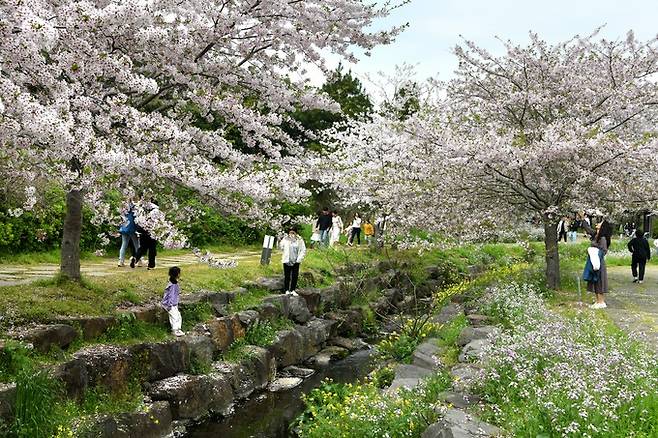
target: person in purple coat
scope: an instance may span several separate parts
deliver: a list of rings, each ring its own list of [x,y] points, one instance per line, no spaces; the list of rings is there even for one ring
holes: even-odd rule
[[[177,336],[183,336],[185,333],[181,330],[182,324],[182,317],[178,309],[180,293],[180,287],[178,283],[181,271],[179,267],[174,266],[169,269],[169,283],[165,289],[163,298],[161,303],[169,315],[169,320],[173,335]]]

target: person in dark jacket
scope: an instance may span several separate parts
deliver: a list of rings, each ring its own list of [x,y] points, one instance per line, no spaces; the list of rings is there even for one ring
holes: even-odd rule
[[[316,222],[316,227],[320,232],[320,238],[322,245],[327,246],[329,245],[330,230],[332,226],[332,216],[328,209],[329,208],[324,208],[318,218]]]
[[[651,252],[649,244],[642,231],[638,229],[635,232],[635,237],[628,242],[628,249],[632,254],[632,260],[631,267],[634,283],[642,283],[644,278],[646,262],[650,260]],[[637,271],[639,266],[639,272]]]

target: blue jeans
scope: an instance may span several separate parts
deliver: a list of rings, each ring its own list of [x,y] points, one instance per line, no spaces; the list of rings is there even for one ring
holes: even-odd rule
[[[321,243],[325,246],[328,246],[329,242],[329,236],[331,228],[330,230],[330,228],[325,230],[320,230],[320,239]]]
[[[125,234],[121,234],[122,242],[120,249],[119,256],[119,264],[123,264],[125,260],[125,254],[130,240],[132,241],[135,253],[139,250],[139,242],[135,233],[129,234],[131,235]]]

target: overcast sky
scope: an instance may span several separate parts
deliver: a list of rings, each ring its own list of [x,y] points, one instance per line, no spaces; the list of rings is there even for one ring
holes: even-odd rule
[[[502,54],[502,45],[495,37],[520,43],[528,42],[528,32],[532,30],[550,42],[563,41],[575,35],[586,35],[604,24],[602,35],[609,39],[623,38],[631,28],[640,39],[654,38],[658,33],[658,0],[425,0],[412,0],[410,4],[398,9],[389,17],[378,24],[377,28],[409,23],[409,27],[393,44],[376,48],[370,58],[363,58],[359,64],[349,67],[358,75],[369,74],[374,75],[379,71],[392,73],[396,64],[408,63],[415,65],[420,79],[438,74],[440,79],[448,79],[456,67],[456,59],[450,50],[461,41],[460,35],[477,43],[495,54]],[[317,84],[324,81],[316,72],[312,81]]]

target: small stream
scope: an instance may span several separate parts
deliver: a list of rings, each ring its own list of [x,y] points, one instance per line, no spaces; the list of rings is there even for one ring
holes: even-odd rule
[[[328,367],[317,370],[316,374],[307,379],[299,386],[291,390],[277,393],[265,392],[255,395],[250,399],[238,406],[234,415],[218,421],[205,423],[189,429],[187,437],[196,438],[286,438],[294,436],[289,432],[289,426],[304,409],[304,405],[301,399],[302,394],[306,394],[319,385],[323,379],[330,378],[336,382],[345,383],[354,382],[366,376],[373,368],[373,356],[374,350],[363,350],[353,354],[342,360],[332,363]]]

